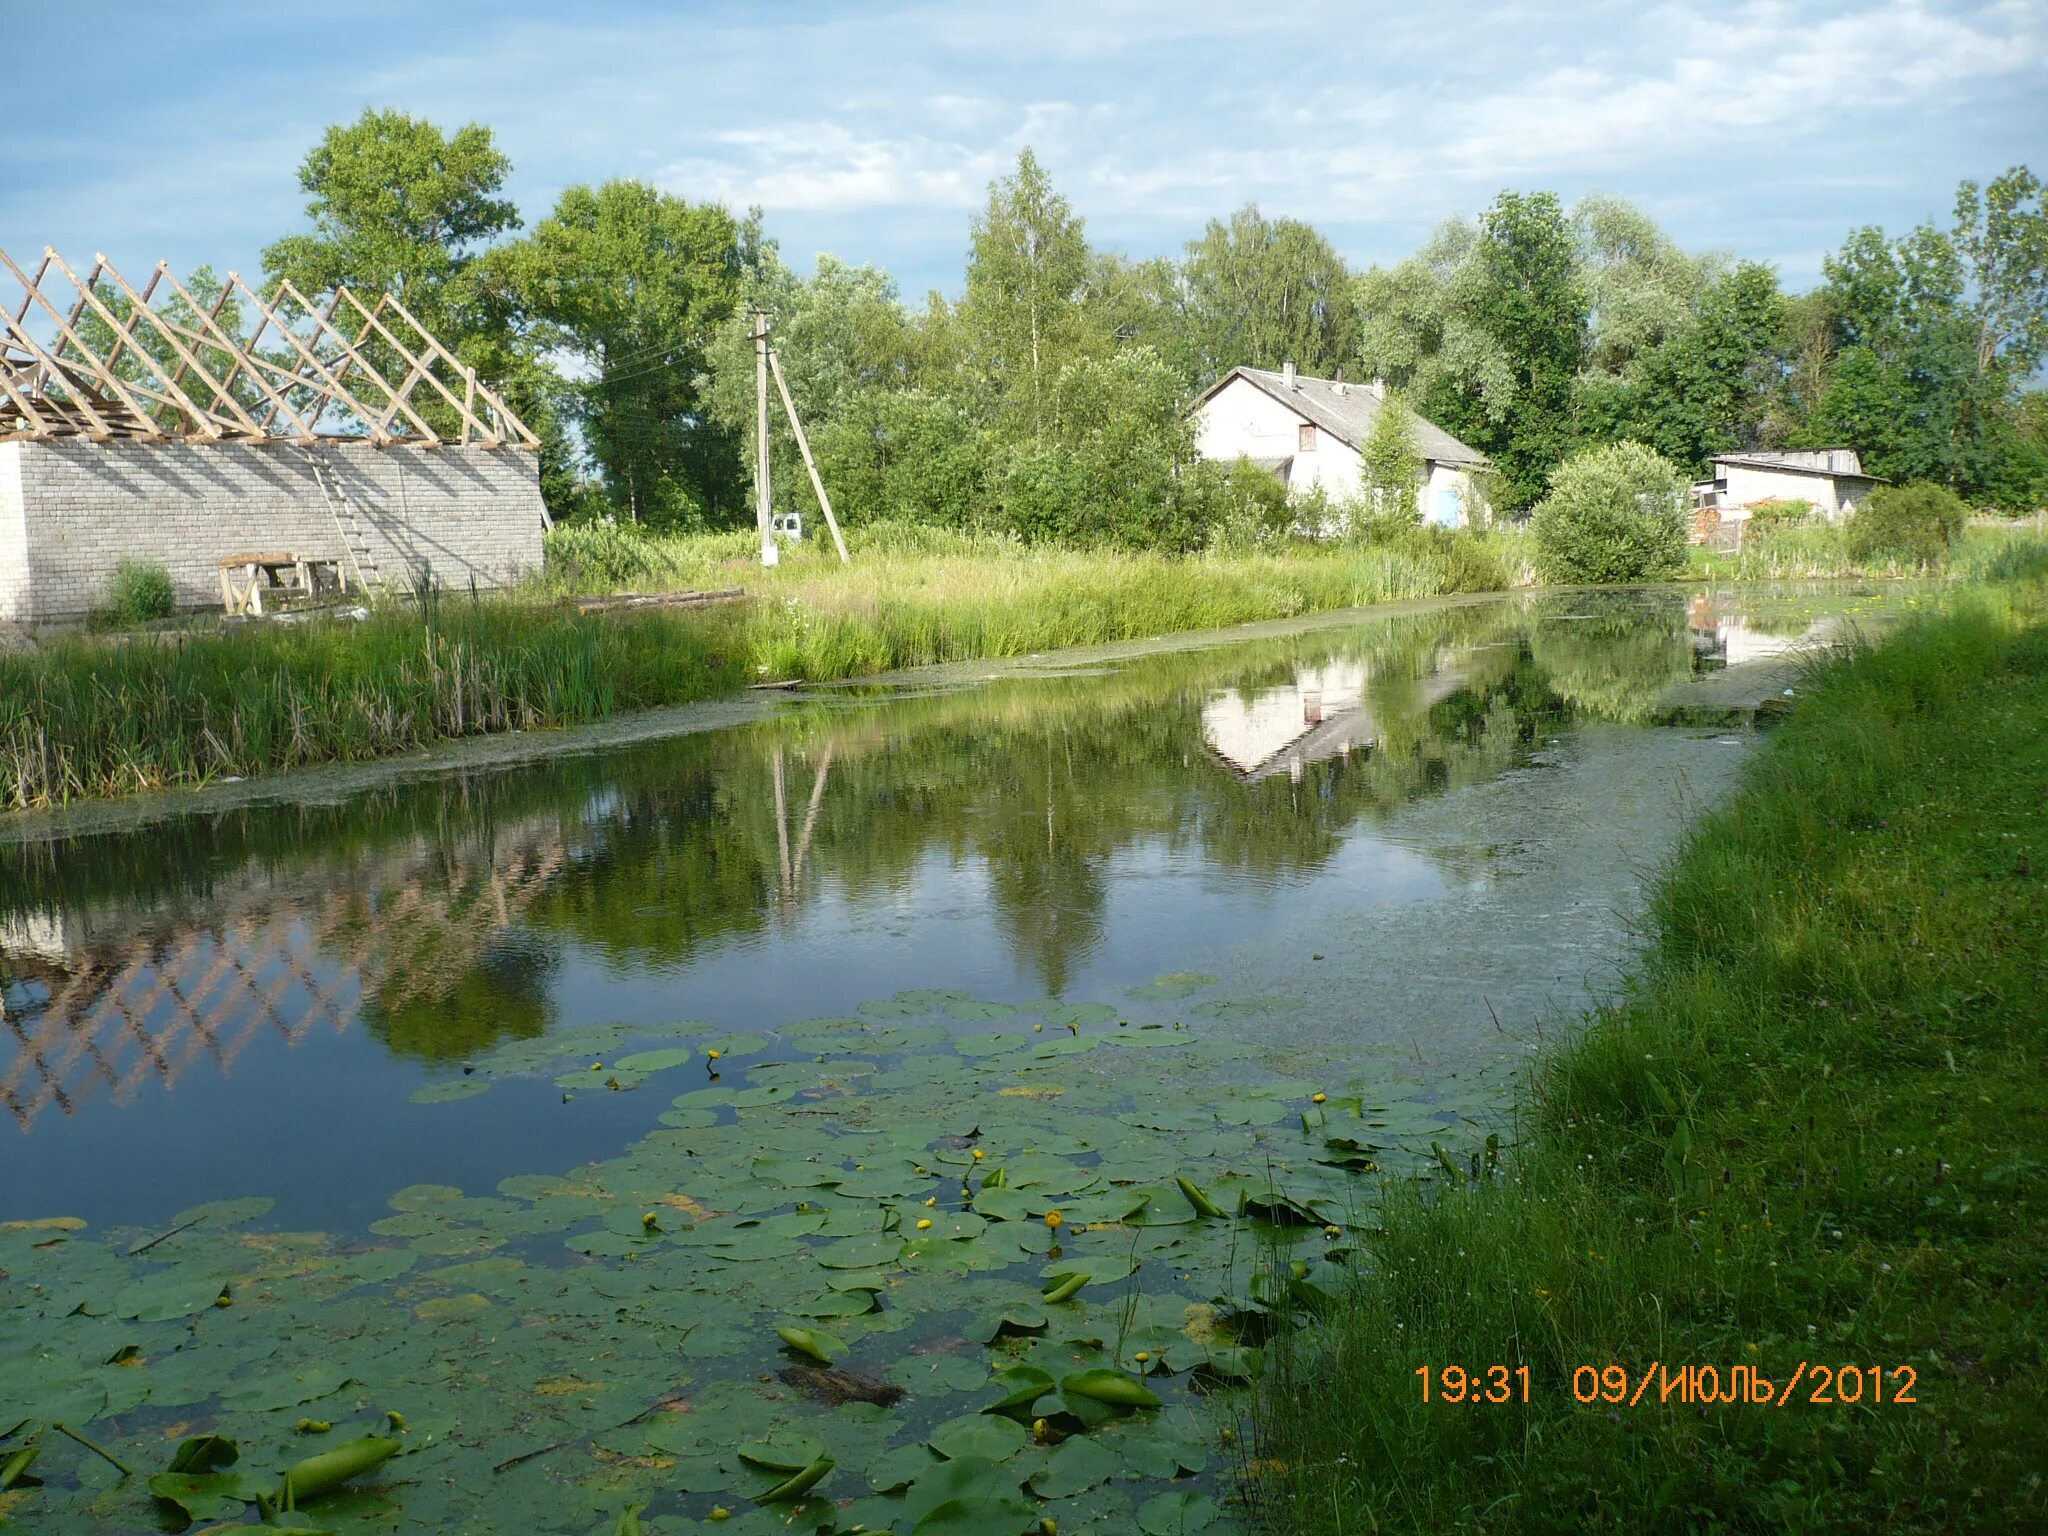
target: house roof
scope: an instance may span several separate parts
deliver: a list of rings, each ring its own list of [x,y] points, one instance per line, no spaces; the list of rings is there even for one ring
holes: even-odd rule
[[[1739,452],[1713,455],[1711,462],[1716,465],[1733,464],[1779,472],[1840,480],[1855,480],[1879,484],[1886,483],[1883,479],[1863,471],[1856,451],[1848,449]]]
[[[1291,390],[1281,372],[1238,366],[1225,375],[1196,402],[1199,408],[1240,377],[1355,449],[1360,451],[1385,403],[1372,386],[1297,375]],[[1415,449],[1425,460],[1449,464],[1483,466],[1490,463],[1486,456],[1418,415],[1412,424]]]

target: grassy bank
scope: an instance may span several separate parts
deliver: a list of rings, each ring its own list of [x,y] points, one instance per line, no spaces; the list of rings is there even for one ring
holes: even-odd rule
[[[1369,548],[1229,559],[1036,550],[949,535],[873,540],[849,569],[811,549],[771,573],[746,565],[738,538],[621,543],[602,534],[565,545],[548,583],[516,598],[444,600],[430,616],[401,603],[361,624],[326,622],[183,634],[127,644],[77,637],[0,659],[0,807],[15,808],[404,752],[456,736],[581,724],[623,711],[726,695],[759,678],[838,679],[909,665],[1019,654],[1290,616],[1396,599],[1506,587],[1518,574],[1505,539],[1426,535]],[[743,584],[754,600],[715,610],[580,615],[554,600],[567,590]]]
[[[2048,1401],[2041,1328],[2048,1255],[2042,1175],[2048,1160],[2048,622],[2048,588],[2034,583],[1964,595],[1951,616],[1916,621],[1880,647],[1825,667],[1798,712],[1772,736],[1735,801],[1701,826],[1657,891],[1649,956],[1620,999],[1538,1073],[1519,1151],[1504,1178],[1427,1196],[1392,1190],[1372,1266],[1336,1313],[1281,1354],[1264,1398],[1256,1480],[1279,1531],[2023,1530],[2048,1521]],[[1661,1376],[1637,1403],[1575,1400],[1574,1372],[1621,1366],[1629,1399],[1649,1365],[1748,1366],[1780,1392],[1807,1366],[1786,1405],[1660,1402]],[[1528,1406],[1448,1403],[1442,1378],[1425,1406],[1416,1367],[1529,1367]]]
[[[1846,525],[1817,521],[1780,525],[1749,539],[1739,553],[1714,551],[1694,545],[1689,552],[1689,572],[1696,577],[1726,581],[1915,577],[1931,573],[1909,560],[1881,558],[1873,562],[1854,559],[1849,550]],[[2040,546],[2044,531],[2038,523],[2025,521],[2012,523],[1981,523],[1966,527],[1957,542],[1948,571],[1961,579],[1984,579],[2014,550]]]

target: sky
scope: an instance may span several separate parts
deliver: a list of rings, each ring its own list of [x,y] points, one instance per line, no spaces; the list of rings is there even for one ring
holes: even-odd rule
[[[892,270],[908,298],[959,288],[971,216],[1028,144],[1101,244],[1137,257],[1177,252],[1206,222],[1246,202],[1314,223],[1357,266],[1400,261],[1444,218],[1480,211],[1502,188],[1623,195],[1652,213],[1681,243],[1775,263],[1788,286],[1806,288],[1851,227],[1948,221],[1957,182],[2026,162],[2048,175],[2048,0],[1669,3],[1522,3],[1482,6],[1410,0],[1058,0],[1028,4],[704,0],[675,4],[355,0],[346,6],[0,0],[0,245],[25,262],[50,243],[78,263],[104,250],[126,271],[205,264],[256,274],[265,243],[306,225],[296,168],[326,126],[374,106],[492,128],[514,167],[509,189],[530,225],[568,184],[637,176],[685,197],[760,206],[787,259],[804,268],[820,251]]]

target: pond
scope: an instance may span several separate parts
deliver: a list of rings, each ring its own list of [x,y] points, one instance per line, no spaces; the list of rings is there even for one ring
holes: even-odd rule
[[[312,1506],[320,1529],[586,1531],[691,1529],[723,1509],[733,1530],[1174,1531],[1232,1526],[1235,1394],[1275,1329],[1297,1325],[1360,1262],[1380,1178],[1482,1176],[1507,1140],[1514,1070],[1621,974],[1645,883],[1690,818],[1729,787],[1755,735],[1728,706],[1782,694],[1804,656],[1904,599],[1842,588],[1509,595],[758,699],[736,723],[615,746],[557,738],[503,763],[465,759],[147,803],[142,814],[0,825],[0,1459],[33,1442],[44,1484],[0,1490],[0,1512],[47,1529],[151,1530],[250,1517],[287,1462],[402,1423],[397,1460]],[[133,1478],[50,1427],[62,1420],[135,1471]]]

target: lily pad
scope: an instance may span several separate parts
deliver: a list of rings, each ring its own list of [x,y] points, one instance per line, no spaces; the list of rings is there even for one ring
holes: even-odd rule
[[[982,1414],[971,1414],[947,1421],[935,1427],[927,1437],[927,1443],[933,1451],[948,1458],[980,1457],[1001,1462],[1029,1442],[1029,1432],[1010,1418]]]
[[[668,1047],[632,1053],[618,1058],[612,1065],[617,1070],[645,1076],[684,1064],[692,1058],[693,1052],[687,1047]]]
[[[1147,1536],[1187,1536],[1209,1529],[1220,1512],[1214,1499],[1200,1492],[1177,1490],[1159,1494],[1145,1501],[1139,1508],[1137,1516],[1139,1530]]]
[[[1052,1452],[1046,1467],[1033,1477],[1031,1487],[1041,1497],[1051,1499],[1067,1498],[1103,1483],[1123,1470],[1123,1465],[1117,1454],[1089,1436],[1075,1436],[1064,1442]]]

